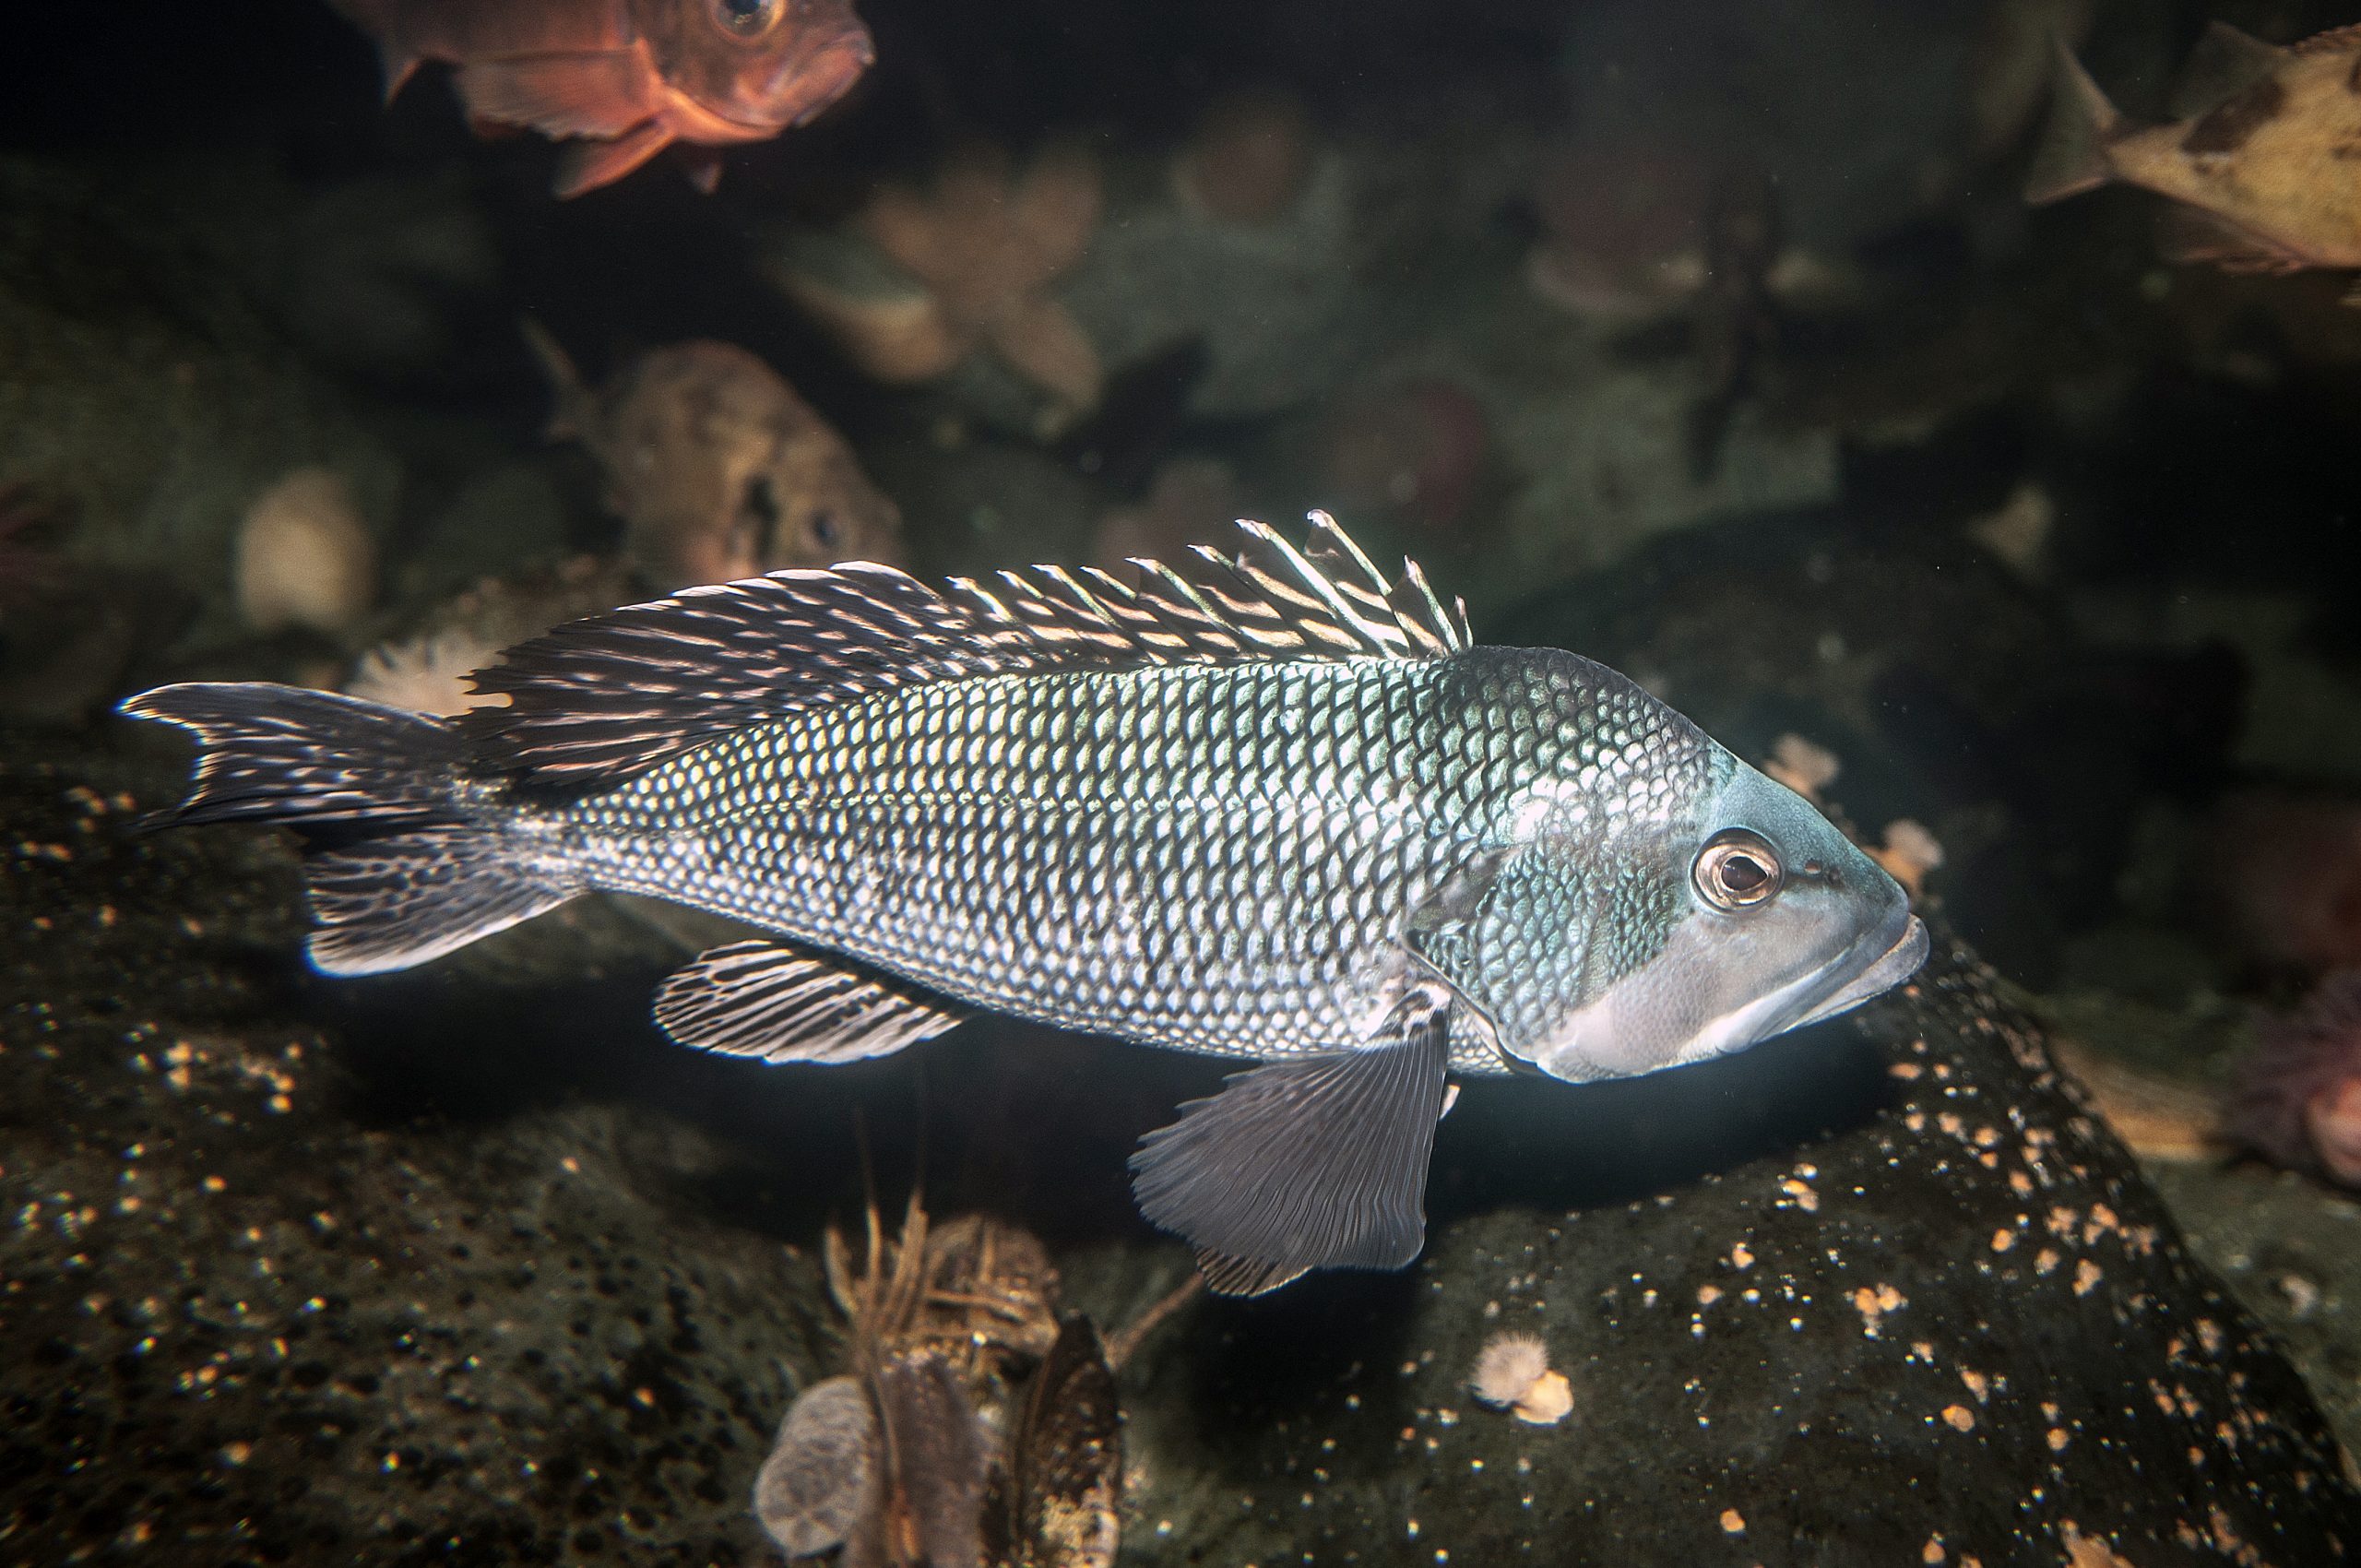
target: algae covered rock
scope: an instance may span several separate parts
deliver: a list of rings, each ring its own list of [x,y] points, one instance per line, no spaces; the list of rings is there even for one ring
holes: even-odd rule
[[[128,836],[136,803],[121,773],[43,769],[13,744],[1,769],[0,1176],[12,1222],[0,1231],[0,1333],[15,1349],[0,1377],[0,1560],[31,1563],[120,1550],[185,1562],[743,1562],[762,1560],[747,1501],[777,1415],[817,1366],[818,1267],[759,1231],[715,1223],[692,1196],[716,1158],[711,1144],[675,1120],[617,1105],[538,1105],[484,1123],[370,1115],[354,1099],[353,1057],[287,1011],[295,906],[287,861],[266,838]]]
[[[798,1074],[682,1053],[652,1038],[640,973],[550,985],[495,1008],[465,979],[306,988],[292,859],[267,834],[126,832],[179,784],[173,771],[11,736],[0,778],[0,1334],[22,1350],[0,1368],[0,1539],[28,1563],[116,1550],[208,1562],[768,1562],[755,1482],[782,1417],[842,1356],[813,1241],[860,1179],[850,1129],[862,1084],[900,1106],[924,1070],[967,1157],[930,1168],[930,1195],[1038,1228],[1077,1306],[1118,1325],[1170,1289],[1186,1254],[1131,1215],[1121,1152],[1219,1065],[999,1027],[890,1063]],[[1920,981],[1850,1018],[1700,1068],[1580,1090],[1513,1080],[1472,1086],[1440,1131],[1428,1253],[1410,1272],[1312,1278],[1263,1301],[1194,1304],[1121,1363],[1128,1562],[2022,1562],[2332,1561],[2361,1526],[2333,1439],[2292,1369],[2185,1249],[2154,1194],[2053,1068],[2037,1030],[1972,956],[1948,943]],[[1532,1336],[1487,1373],[1496,1409],[1470,1384],[1505,1333]],[[440,1075],[440,1096],[406,1102],[408,1085]]]
[[[97,193],[83,172],[23,158],[0,161],[0,482],[26,485],[72,510],[68,554],[95,567],[167,576],[198,602],[190,636],[204,645],[241,636],[229,593],[232,538],[257,498],[291,472],[314,466],[342,476],[374,529],[388,525],[401,475],[398,461],[333,388],[311,373],[255,304],[236,268],[210,255],[201,224],[157,192]]]
[[[1442,1220],[1410,1278],[1328,1282],[1266,1304],[1203,1313],[1164,1344],[1133,1396],[1134,1445],[1151,1479],[1142,1561],[1823,1562],[2331,1562],[2361,1538],[2361,1505],[2323,1419],[2270,1340],[2188,1253],[2156,1194],[2056,1072],[2036,1028],[1964,947],[1946,942],[1922,979],[1845,1025],[1630,1087],[1565,1097],[1551,1127],[1563,1152],[1550,1170],[1530,1106],[1465,1099],[1437,1150],[1444,1215],[1456,1184],[1489,1186],[1482,1206]],[[1570,1385],[1571,1409],[1548,1425],[1479,1405],[1470,1377],[1503,1330],[1539,1337]],[[1776,1143],[1775,1127],[1859,1110],[1876,1109],[1833,1136],[1777,1148],[1704,1179],[1658,1186],[1665,1162],[1731,1136]],[[1598,1190],[1635,1169],[1646,1196],[1583,1207],[1493,1206],[1499,1145],[1513,1146],[1546,1188]]]

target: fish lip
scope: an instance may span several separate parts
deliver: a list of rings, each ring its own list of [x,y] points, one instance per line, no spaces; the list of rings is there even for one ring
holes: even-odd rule
[[[797,80],[797,91],[789,96],[791,110],[772,122],[789,129],[804,125],[840,101],[875,63],[874,42],[867,29],[857,21],[812,47],[790,68]]]
[[[1867,947],[1877,956],[1849,972],[1848,980],[1794,1020],[1788,1028],[1797,1028],[1827,1019],[1862,1004],[1907,980],[1924,965],[1930,949],[1930,936],[1924,921],[1902,905],[1897,908],[1902,929],[1892,935],[1894,921],[1886,921],[1850,948],[1823,972],[1846,973],[1849,961]]]

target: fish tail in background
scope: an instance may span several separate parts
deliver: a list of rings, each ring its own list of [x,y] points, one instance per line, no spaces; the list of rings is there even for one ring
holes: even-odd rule
[[[458,775],[469,751],[457,731],[441,719],[348,696],[265,683],[202,683],[163,686],[125,700],[120,710],[128,717],[171,723],[194,732],[200,745],[190,796],[157,819],[164,825],[253,821],[293,827],[305,838],[304,874],[314,922],[308,951],[318,969],[338,976],[384,972],[421,964],[561,904],[582,888],[553,856],[533,853],[507,831],[513,818],[470,806],[459,796]]]
[[[2061,40],[2056,43],[2056,67],[2049,120],[2027,179],[2023,196],[2034,205],[2047,204],[2098,187],[2114,178],[2115,169],[2107,148],[2123,125],[2122,117]]]
[[[332,6],[375,42],[380,54],[384,84],[384,101],[391,103],[424,58],[421,52],[404,42],[397,19],[398,5],[393,0],[328,0]]]
[[[552,388],[552,409],[544,432],[545,439],[553,442],[587,437],[591,428],[592,397],[570,356],[549,331],[529,316],[519,319],[519,331],[547,375]]]

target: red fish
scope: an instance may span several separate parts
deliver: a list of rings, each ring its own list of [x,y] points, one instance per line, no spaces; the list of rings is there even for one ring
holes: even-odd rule
[[[672,142],[687,144],[693,180],[708,191],[718,175],[718,146],[764,140],[813,117],[841,96],[874,59],[871,37],[846,0],[329,0],[378,43],[390,100],[424,59],[449,62],[470,119],[479,125],[523,125],[556,139],[573,138],[555,180],[556,195],[568,197],[623,178]]]

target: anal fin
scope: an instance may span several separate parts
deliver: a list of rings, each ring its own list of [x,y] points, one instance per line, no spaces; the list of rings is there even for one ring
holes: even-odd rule
[[[2158,249],[2166,261],[2177,264],[2210,263],[2229,273],[2287,273],[2302,268],[2302,258],[2215,214],[2184,203],[2173,202],[2165,207],[2157,220]]]
[[[1230,1077],[1220,1094],[1185,1105],[1179,1122],[1149,1134],[1132,1160],[1134,1195],[1145,1218],[1196,1246],[1207,1284],[1220,1294],[1260,1294],[1316,1267],[1400,1268],[1415,1259],[1424,1241],[1422,1198],[1435,1126],[1443,1107],[1448,1048],[1447,1008],[1429,1004],[1407,1013],[1385,1044],[1267,1064]]]
[[[308,955],[320,972],[342,977],[384,973],[427,962],[564,903],[580,889],[519,854],[494,832],[457,825],[425,828],[307,857],[303,871],[314,925],[308,940]]]
[[[968,1015],[957,1005],[880,974],[758,939],[713,948],[662,981],[653,1005],[657,1021],[677,1041],[702,1049],[780,1062],[838,1063],[885,1055],[953,1028]]]

